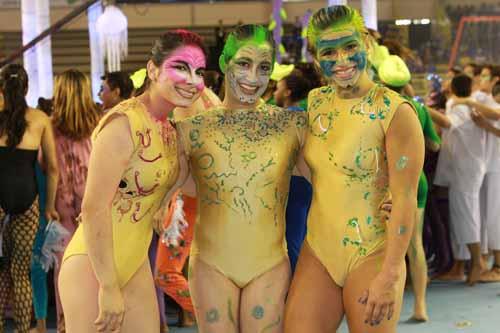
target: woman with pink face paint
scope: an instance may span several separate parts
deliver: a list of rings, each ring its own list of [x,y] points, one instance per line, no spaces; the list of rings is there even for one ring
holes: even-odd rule
[[[160,208],[163,199],[170,196],[186,174],[184,164],[180,162],[176,130],[168,119],[174,108],[189,106],[198,98],[204,87],[202,74],[205,67],[206,55],[200,36],[183,29],[165,33],[155,42],[147,66],[149,86],[142,95],[122,102],[107,113],[103,118],[92,135],[93,148],[90,157],[87,182],[83,200],[79,226],[65,253],[59,277],[59,287],[61,300],[66,319],[66,329],[68,333],[89,332],[132,332],[155,333],[160,331],[159,315],[153,279],[148,259],[148,251],[154,227],[154,215]]]

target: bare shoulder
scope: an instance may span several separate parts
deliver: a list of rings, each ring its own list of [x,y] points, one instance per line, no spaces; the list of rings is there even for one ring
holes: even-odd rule
[[[395,135],[399,136],[401,135],[406,136],[413,135],[417,132],[422,132],[419,120],[415,110],[409,103],[401,103],[397,108],[393,118],[389,126],[388,131],[388,136]]]
[[[130,137],[130,133],[131,129],[128,117],[125,114],[117,112],[107,117],[99,126],[99,134],[106,133],[109,135],[117,137]]]
[[[42,111],[38,109],[32,108],[28,108],[26,112],[26,118],[29,120],[36,120],[41,122],[45,122],[49,121],[50,117],[45,113]]]
[[[133,152],[135,144],[132,136],[130,123],[128,117],[125,115],[120,113],[116,113],[106,118],[93,135],[93,150],[96,151],[101,152],[101,154],[115,154],[115,156],[122,156],[128,158]]]
[[[51,121],[50,117],[47,114],[40,110],[32,108],[28,108],[25,116],[27,121],[31,128],[35,128],[38,130],[42,130],[46,128],[50,125]]]
[[[404,116],[409,117],[415,117],[416,115],[416,111],[414,107],[408,102],[403,102],[398,106],[396,111],[396,115],[401,114],[404,118]]]

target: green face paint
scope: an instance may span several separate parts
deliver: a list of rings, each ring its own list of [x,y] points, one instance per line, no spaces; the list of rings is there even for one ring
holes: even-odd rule
[[[231,93],[233,98],[245,104],[254,104],[266,90],[271,75],[272,67],[272,50],[268,43],[260,44],[249,43],[239,49],[229,64],[226,71],[226,76],[229,83]]]
[[[338,31],[326,31],[320,35],[316,45],[317,53],[317,58],[323,73],[328,80],[343,88],[355,86],[363,71],[365,71],[367,66],[367,53],[363,42],[360,36],[359,32],[355,31],[352,27],[348,27]]]
[[[265,27],[258,25],[252,25],[253,32],[252,36],[244,40],[239,40],[234,33],[229,34],[226,40],[223,51],[219,58],[219,65],[222,72],[225,73],[230,60],[234,57],[241,47],[250,44],[259,45],[263,45],[268,43],[267,37],[269,33]],[[272,56],[272,65],[274,65],[274,60],[275,56],[273,51]]]

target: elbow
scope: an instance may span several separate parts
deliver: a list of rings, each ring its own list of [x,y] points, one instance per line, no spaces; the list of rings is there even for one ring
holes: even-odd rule
[[[87,200],[84,198],[81,208],[81,215],[83,221],[93,221],[102,219],[105,214],[110,213],[110,207],[98,202],[95,202],[91,200]]]
[[[48,176],[57,178],[59,175],[59,168],[57,164],[58,163],[49,163],[47,166],[47,174]]]

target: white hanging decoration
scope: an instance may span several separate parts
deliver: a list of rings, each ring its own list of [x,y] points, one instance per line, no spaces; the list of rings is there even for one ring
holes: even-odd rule
[[[103,57],[107,58],[107,67],[109,72],[120,71],[120,61],[126,57],[128,52],[128,38],[127,27],[128,23],[127,18],[120,9],[113,5],[108,5],[104,10],[103,14],[99,17],[96,24]]]

